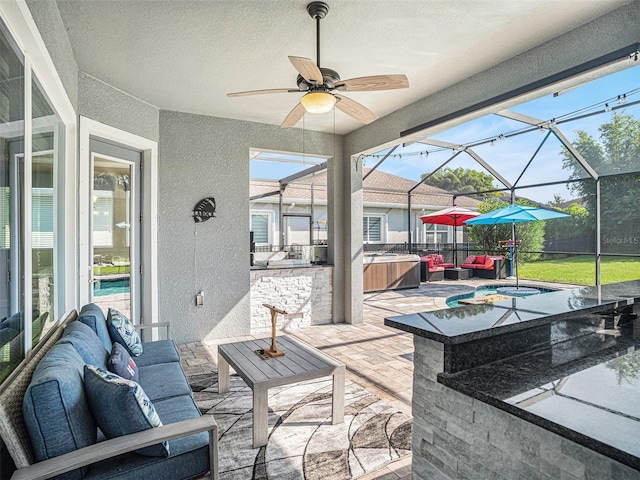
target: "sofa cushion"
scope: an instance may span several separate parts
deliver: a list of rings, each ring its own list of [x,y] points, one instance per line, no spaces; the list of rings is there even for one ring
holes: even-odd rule
[[[160,416],[165,419],[165,424],[175,423],[181,421],[200,417],[201,414],[194,401],[192,395],[181,395],[158,401],[154,403]],[[208,432],[201,433],[170,441],[170,457],[184,452],[208,445]]]
[[[104,346],[92,329],[83,323],[75,321],[65,327],[61,338],[58,343],[71,343],[86,364],[91,364],[99,366],[105,370],[107,367],[107,362],[110,352]]]
[[[139,383],[142,387],[149,398],[154,402],[160,399],[178,395],[191,395],[191,389],[179,363],[177,362],[158,364],[139,367]]]
[[[143,353],[134,359],[138,367],[156,364],[174,362],[180,362],[180,357],[173,341],[171,340],[158,340],[160,341],[146,342],[143,343]]]
[[[109,371],[118,375],[128,380],[132,380],[138,383],[139,377],[138,367],[124,347],[117,342],[114,342],[108,361],[107,367]]]
[[[470,255],[461,263],[464,264],[473,264],[476,257],[475,255]]]
[[[478,265],[482,265],[485,263],[486,259],[486,255],[478,255],[480,256],[476,256],[472,263]]]
[[[88,406],[83,387],[83,371],[84,361],[73,346],[67,343],[56,343],[41,360],[34,371],[30,384],[26,391],[23,401],[23,416],[36,461],[41,461],[61,455],[96,443],[97,435],[97,428]],[[67,473],[64,478],[81,478],[85,468]]]
[[[112,347],[112,342],[107,327],[106,319],[102,310],[99,306],[94,303],[90,303],[82,307],[77,320],[89,326],[93,330],[103,343],[106,349],[110,351]]]
[[[179,478],[200,478],[209,470],[208,433],[204,432],[195,435],[169,440],[169,446],[170,454],[168,458],[148,457],[131,453],[120,456],[91,465],[85,479],[92,480],[118,479],[124,477],[128,478],[162,480],[174,480],[179,477],[176,472],[180,473]],[[154,402],[154,406],[165,425],[171,423],[199,417],[200,413],[190,395],[185,395]]]
[[[124,379],[105,370],[92,365],[86,365],[84,369],[84,383],[88,402],[97,424],[107,438],[113,438],[161,426],[162,423],[152,403],[140,385],[133,381]],[[165,457],[169,455],[169,447],[167,441],[163,443],[135,450],[135,452],[148,456],[156,456]]]
[[[119,311],[110,308],[108,312],[107,321],[107,327],[112,341],[122,344],[132,356],[137,356],[141,354],[143,349],[141,340],[135,328],[128,318]]]

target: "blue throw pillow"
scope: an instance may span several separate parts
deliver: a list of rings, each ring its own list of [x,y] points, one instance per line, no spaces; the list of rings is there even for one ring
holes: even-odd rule
[[[130,355],[135,356],[139,356],[143,350],[141,340],[133,325],[128,318],[118,311],[110,308],[108,312],[107,323],[107,327],[112,341],[117,342],[124,346]]]
[[[139,378],[138,367],[125,348],[119,342],[114,342],[107,365],[109,371],[116,374],[125,379],[138,382]]]
[[[133,381],[124,379],[119,376],[92,365],[84,365],[84,380],[85,390],[89,406],[98,426],[105,436],[110,439],[160,426],[162,423],[151,401],[144,392],[141,386]],[[146,456],[168,457],[169,453],[168,441],[163,443],[135,450],[135,452]]]

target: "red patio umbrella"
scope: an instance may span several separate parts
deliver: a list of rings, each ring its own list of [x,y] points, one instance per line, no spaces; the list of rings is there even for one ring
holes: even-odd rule
[[[479,212],[475,212],[455,205],[454,206],[425,215],[421,216],[420,218],[423,223],[453,226],[454,228],[454,264],[457,268],[457,246],[456,231],[457,227],[462,225],[467,220],[479,215]]]

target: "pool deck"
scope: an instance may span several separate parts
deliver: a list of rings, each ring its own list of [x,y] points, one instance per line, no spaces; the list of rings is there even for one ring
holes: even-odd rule
[[[446,299],[452,296],[472,292],[476,287],[490,285],[504,285],[515,286],[515,280],[495,280],[474,278],[467,280],[447,280],[421,283],[418,289],[411,289],[369,293],[364,295],[364,322],[379,325],[384,324],[384,317],[429,311],[447,308]],[[578,285],[563,284],[520,280],[520,287],[528,286],[555,289],[569,289],[579,287]]]

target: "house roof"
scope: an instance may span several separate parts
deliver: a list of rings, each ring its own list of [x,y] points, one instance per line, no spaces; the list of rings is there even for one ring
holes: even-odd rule
[[[363,181],[363,204],[397,205],[401,207],[406,206],[408,199],[407,192],[416,186],[416,181],[375,170]],[[313,183],[313,193],[314,201],[326,202],[326,170],[311,176],[305,177],[294,183],[288,185],[285,190],[284,199],[289,202],[297,200],[311,201],[311,187]],[[422,184],[412,192],[411,201],[413,206],[440,208],[453,205],[453,197],[451,193],[437,187]],[[279,182],[274,180],[251,180],[250,191],[250,196],[253,197],[279,191]],[[467,197],[462,196],[455,199],[457,205],[469,208],[476,208],[480,201]],[[362,175],[367,175],[371,170],[365,167]],[[273,201],[277,201],[278,195],[273,195]]]

